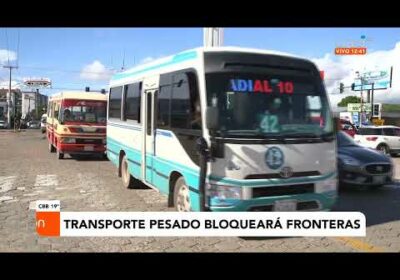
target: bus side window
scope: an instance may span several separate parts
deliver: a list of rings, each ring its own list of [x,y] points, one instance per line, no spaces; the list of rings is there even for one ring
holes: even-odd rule
[[[188,79],[186,73],[179,73],[175,75],[174,74],[173,85],[171,103],[171,127],[181,129],[189,129],[189,119],[188,117],[190,113],[190,95]]]
[[[191,120],[190,125],[191,125],[190,129],[200,129],[200,131],[202,127],[201,110],[200,98],[197,83],[196,75],[194,73],[188,72],[190,73],[187,73],[189,81],[190,98],[191,108]]]
[[[159,92],[157,98],[157,128],[166,129],[168,129],[170,125],[170,103],[172,87],[171,82],[172,84],[172,75],[170,74],[164,74],[160,76],[160,81]]]
[[[59,103],[56,102],[54,105],[54,118],[58,119],[59,115]]]
[[[171,127],[183,129],[194,129],[198,130],[202,128],[201,119],[200,100],[197,85],[196,75],[192,72],[187,72],[185,73],[179,73],[174,75],[171,104]]]
[[[122,112],[121,107],[122,99],[122,95],[123,87],[121,86],[113,88],[110,89],[109,100],[109,118],[121,119]]]
[[[132,120],[137,122],[140,123],[140,100],[141,82],[139,83],[135,83],[127,85],[125,87],[124,93],[123,120]]]

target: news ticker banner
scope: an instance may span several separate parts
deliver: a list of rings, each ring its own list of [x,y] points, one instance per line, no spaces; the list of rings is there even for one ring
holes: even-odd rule
[[[316,237],[327,236],[366,236],[366,219],[364,214],[360,212],[189,212],[185,213],[177,212],[66,212],[60,211],[60,201],[56,200],[36,201],[36,230],[39,235],[45,237],[80,237],[103,236],[118,237],[177,236],[238,236],[242,237],[249,236],[281,237],[288,236],[312,236]]]

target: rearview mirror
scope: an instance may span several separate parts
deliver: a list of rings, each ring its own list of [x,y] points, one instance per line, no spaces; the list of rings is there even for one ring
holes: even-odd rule
[[[206,110],[206,124],[207,128],[211,131],[214,131],[218,129],[219,125],[219,111],[217,107],[207,107]]]

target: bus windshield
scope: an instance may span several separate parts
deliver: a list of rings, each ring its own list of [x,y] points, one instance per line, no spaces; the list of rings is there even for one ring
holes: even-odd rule
[[[325,91],[321,82],[309,74],[295,75],[282,75],[282,70],[280,75],[267,75],[260,73],[233,72],[229,73],[212,73],[206,74],[207,106],[218,107],[220,128],[216,132],[218,136],[236,138],[269,138],[275,136],[292,138],[301,137],[319,137],[333,134],[333,123]]]
[[[62,106],[62,110],[61,119],[65,124],[72,123],[95,123],[106,124],[106,101],[81,100],[63,100]]]

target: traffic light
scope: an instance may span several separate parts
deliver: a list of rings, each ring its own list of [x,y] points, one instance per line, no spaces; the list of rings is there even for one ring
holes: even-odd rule
[[[373,104],[373,117],[377,117],[379,116],[379,112],[380,106],[379,104]]]
[[[339,86],[340,93],[343,93],[344,91],[344,84],[342,83],[340,83],[340,88]]]
[[[356,90],[355,89],[355,83],[352,83],[351,88],[352,91]]]

